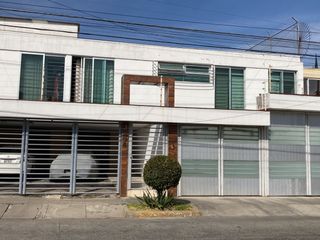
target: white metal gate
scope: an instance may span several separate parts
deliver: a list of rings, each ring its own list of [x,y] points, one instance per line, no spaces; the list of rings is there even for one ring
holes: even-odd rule
[[[129,157],[128,174],[129,172],[128,183],[129,189],[133,189],[142,188],[145,186],[142,178],[143,174],[143,169],[144,165],[152,156],[159,155],[165,155],[167,152],[167,144],[166,129],[165,125],[161,124],[132,124],[130,128],[129,139]]]
[[[23,121],[0,120],[0,194],[16,194],[20,192],[22,184],[21,171],[22,158],[23,154],[21,146],[24,144],[23,139],[23,128],[24,124]]]
[[[99,194],[115,194],[119,192],[120,140],[120,132],[119,123],[78,122],[40,120],[36,119],[34,120],[19,121],[7,120],[0,120],[0,194],[10,193],[31,194],[76,194],[84,193],[88,194],[92,193]]]
[[[247,127],[228,127],[206,126],[181,126],[180,131],[180,159],[182,167],[182,177],[180,187],[180,191],[181,195],[260,195],[260,173],[259,144],[259,129]]]
[[[119,142],[120,144],[119,128],[118,124],[92,124],[78,123],[77,146],[77,158],[76,160],[77,164],[75,191],[77,193],[103,193],[107,194],[116,193],[119,191],[118,181],[119,171]]]
[[[181,195],[219,195],[219,163],[218,161],[220,152],[219,147],[219,142],[218,127],[194,126],[183,126],[180,128],[181,140],[181,163],[182,167],[181,190]]]
[[[269,129],[269,195],[307,195],[306,157],[306,149],[305,118],[305,114],[293,113],[271,113],[271,126]]]

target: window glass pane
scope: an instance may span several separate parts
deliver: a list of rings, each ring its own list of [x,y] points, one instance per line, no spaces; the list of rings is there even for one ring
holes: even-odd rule
[[[294,94],[294,73],[292,72],[284,72],[283,75],[283,82],[284,86],[283,93],[288,94]]]
[[[186,66],[186,72],[189,73],[198,73],[209,74],[209,67],[205,66]]]
[[[320,80],[309,80],[309,95],[315,95],[319,96],[320,94]]]
[[[39,55],[33,55],[23,54],[22,57],[21,67],[20,80],[20,87],[19,98],[25,100],[41,100],[41,90],[42,76],[43,60],[43,56]]]
[[[91,98],[92,80],[92,59],[85,59],[84,79],[84,102],[88,103],[91,102]]]
[[[159,68],[165,70],[171,70],[184,71],[183,66],[183,64],[173,63],[159,63]]]
[[[310,94],[308,92],[308,79],[304,79],[304,94],[306,95]]]
[[[215,108],[222,109],[228,109],[229,107],[229,69],[227,68],[216,68],[215,75]]]
[[[94,63],[94,76],[93,97],[93,102],[96,103],[109,103],[109,101],[110,93],[113,92],[113,63],[112,61],[102,60],[98,60],[96,59]]]
[[[281,72],[276,72],[272,71],[271,76],[271,93],[281,93]]]
[[[94,74],[93,93],[93,103],[105,103],[106,101],[106,61],[104,60],[99,60],[95,59],[94,62]]]
[[[46,56],[45,59],[45,70],[44,91],[44,95],[43,99],[49,101],[62,101],[63,99],[64,77],[64,67],[65,59],[64,57]]]
[[[231,69],[231,84],[232,82],[231,91],[231,109],[243,109],[244,107],[244,74],[242,69]]]
[[[201,82],[209,82],[209,75],[193,75],[189,74],[185,76],[184,77],[184,81],[188,81]],[[178,80],[177,78],[176,80]]]
[[[181,81],[202,82],[208,82],[210,81],[209,70],[209,66],[197,66],[189,65],[187,66],[183,64],[173,63],[159,63],[158,76],[170,77],[175,78],[176,81]]]

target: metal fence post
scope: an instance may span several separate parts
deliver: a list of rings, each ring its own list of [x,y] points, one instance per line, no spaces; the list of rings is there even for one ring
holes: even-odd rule
[[[118,156],[117,173],[117,185],[116,190],[118,195],[120,192],[120,183],[121,179],[120,175],[121,171],[121,151],[122,135],[122,131],[121,126],[119,123],[118,139]]]
[[[26,123],[24,120],[22,128],[21,143],[21,159],[19,180],[19,194],[22,194],[23,192],[23,183],[24,167],[24,158],[25,142],[25,135]]]
[[[71,156],[70,175],[70,194],[72,195],[76,193],[76,182],[77,164],[77,153],[78,135],[78,123],[74,123],[72,126],[72,139]]]
[[[26,188],[27,170],[28,153],[28,149],[29,131],[29,122],[27,121],[25,121],[23,125],[22,133],[21,158],[20,177],[19,189],[19,193],[25,195],[26,193]]]

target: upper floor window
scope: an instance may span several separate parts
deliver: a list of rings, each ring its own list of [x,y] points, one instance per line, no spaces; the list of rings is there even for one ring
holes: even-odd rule
[[[72,88],[71,97],[72,101],[78,102],[95,103],[113,103],[113,94],[114,72],[114,61],[104,59],[96,58],[89,58],[73,57],[73,61]]]
[[[210,66],[204,65],[181,64],[179,63],[159,63],[158,75],[160,76],[167,77],[171,77],[176,78],[174,79],[178,81],[199,82],[207,82],[207,84],[210,80]]]
[[[21,64],[20,81],[20,85],[19,98],[25,100],[33,100],[56,101],[63,101],[64,73],[65,57],[61,56],[40,55],[32,54],[22,54]]]
[[[295,73],[291,71],[284,71],[272,70],[271,73],[271,81],[270,92],[273,93],[295,94]]]
[[[215,68],[215,108],[222,109],[244,109],[244,69],[236,68],[220,67]]]
[[[304,79],[304,94],[309,95],[316,96],[320,96],[320,79],[311,79],[308,78]]]

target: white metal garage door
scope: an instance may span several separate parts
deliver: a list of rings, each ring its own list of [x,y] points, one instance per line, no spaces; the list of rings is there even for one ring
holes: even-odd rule
[[[180,131],[181,142],[180,145],[180,159],[182,167],[182,177],[180,187],[181,195],[260,195],[260,182],[259,178],[260,174],[259,147],[259,128],[237,127],[197,126],[181,126]]]

